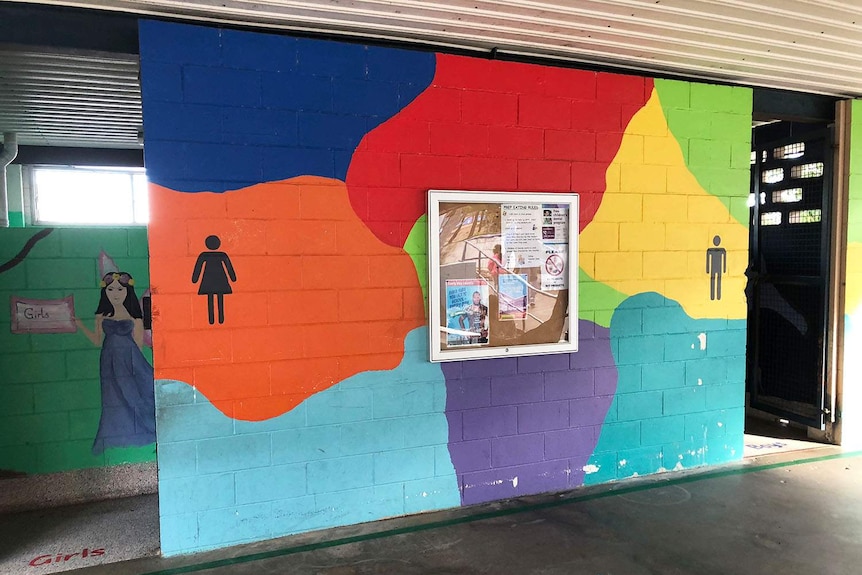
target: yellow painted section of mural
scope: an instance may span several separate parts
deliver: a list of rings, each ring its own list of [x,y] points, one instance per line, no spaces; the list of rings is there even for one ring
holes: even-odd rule
[[[706,192],[686,166],[680,146],[669,130],[657,93],[653,91],[650,100],[633,118],[627,127],[619,150],[607,173],[607,188],[597,214],[580,234],[580,252],[585,259],[594,261],[594,267],[587,271],[592,278],[628,295],[655,292],[680,303],[690,317],[739,319],[747,317],[744,290],[748,243],[748,230],[733,218],[722,199]]]

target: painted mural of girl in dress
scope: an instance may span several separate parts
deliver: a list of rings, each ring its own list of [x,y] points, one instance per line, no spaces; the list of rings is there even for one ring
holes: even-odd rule
[[[154,370],[141,351],[144,341],[144,329],[141,306],[135,293],[133,277],[127,272],[112,272],[104,275],[101,284],[101,297],[96,310],[94,331],[89,330],[80,319],[75,319],[79,328],[96,346],[101,346],[100,371],[102,411],[98,429],[92,450],[95,455],[103,453],[105,449],[117,447],[144,446],[155,442]]]

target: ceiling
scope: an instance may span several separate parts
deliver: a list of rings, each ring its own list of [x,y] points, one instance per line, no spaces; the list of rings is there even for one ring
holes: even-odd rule
[[[495,50],[499,57],[542,59],[649,73],[845,97],[862,97],[862,0],[288,0],[43,0],[24,4],[0,2],[0,15],[18,14],[20,21],[4,16],[0,22],[0,39],[14,44],[0,45],[0,131],[17,131],[22,145],[138,148],[141,119],[137,57],[132,52],[136,43],[134,16],[141,15],[417,44],[438,48],[488,54]],[[31,14],[19,14],[22,10],[40,11],[35,25]],[[43,45],[75,47],[47,49]]]
[[[133,55],[76,50],[55,50],[39,47],[0,44],[0,131],[17,133],[19,144],[34,146],[94,146],[106,148],[131,148],[139,146],[138,135],[141,125],[141,99],[138,75],[138,57]]]
[[[520,56],[555,58],[594,65],[612,65],[640,71],[841,96],[862,96],[862,2],[856,0],[437,0],[119,0],[47,0],[38,3],[113,10],[144,14],[315,32],[326,32],[473,50],[491,51]]]

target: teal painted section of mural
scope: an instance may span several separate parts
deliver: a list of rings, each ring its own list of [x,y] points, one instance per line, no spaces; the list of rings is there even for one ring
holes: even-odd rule
[[[742,452],[744,420],[745,322],[741,320],[695,320],[686,315],[678,304],[655,293],[646,293],[627,298],[616,310],[611,321],[611,346],[619,372],[617,392],[602,429],[596,450],[585,469],[585,484],[592,484],[639,475],[726,462],[741,458]]]
[[[706,191],[721,198],[734,218],[743,225],[748,225],[749,209],[746,204],[749,187],[751,122],[753,92],[750,88],[712,85],[670,80],[655,79],[655,86],[670,129],[680,146],[688,168]]]
[[[250,422],[228,419],[185,382],[157,381],[158,428],[162,553],[172,555],[300,532],[418,512],[459,506],[460,498],[454,469],[447,450],[448,426],[445,414],[446,386],[439,365],[427,363],[427,328],[420,328],[407,335],[403,362],[395,370],[361,373],[315,395],[284,415],[266,421]]]
[[[154,446],[110,449],[98,455],[93,454],[92,449],[101,413],[99,362],[100,350],[81,333],[14,334],[11,328],[11,298],[56,299],[73,296],[76,315],[91,327],[100,295],[98,255],[103,249],[120,266],[134,275],[140,296],[149,284],[146,229],[58,228],[36,243],[22,261],[0,274],[0,428],[0,474],[14,475],[58,472],[99,466],[156,460]],[[0,266],[16,257],[40,228],[0,229]],[[148,361],[152,361],[150,350],[145,348]]]

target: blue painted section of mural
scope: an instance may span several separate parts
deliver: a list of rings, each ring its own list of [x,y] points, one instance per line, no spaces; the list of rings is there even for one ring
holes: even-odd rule
[[[431,84],[435,71],[435,55],[431,53],[289,37],[142,20],[139,24],[143,106],[148,146],[145,150],[149,181],[181,192],[222,191],[303,175],[316,175],[344,180],[353,152],[365,134],[403,109]]]
[[[596,450],[586,467],[585,484],[595,484],[627,477],[730,461],[742,457],[744,418],[745,320],[696,320],[687,315],[679,304],[656,293],[645,293],[629,297],[615,311],[610,325],[611,346],[619,373],[617,392],[604,423]]]
[[[460,499],[456,477],[447,447],[449,430],[445,414],[446,388],[440,366],[427,362],[427,327],[411,331],[405,340],[406,354],[400,366],[394,370],[361,373],[315,395],[281,417],[259,422],[235,421],[223,415],[187,383],[160,380],[157,385],[159,465],[162,552],[167,556],[318,529],[458,506]]]

